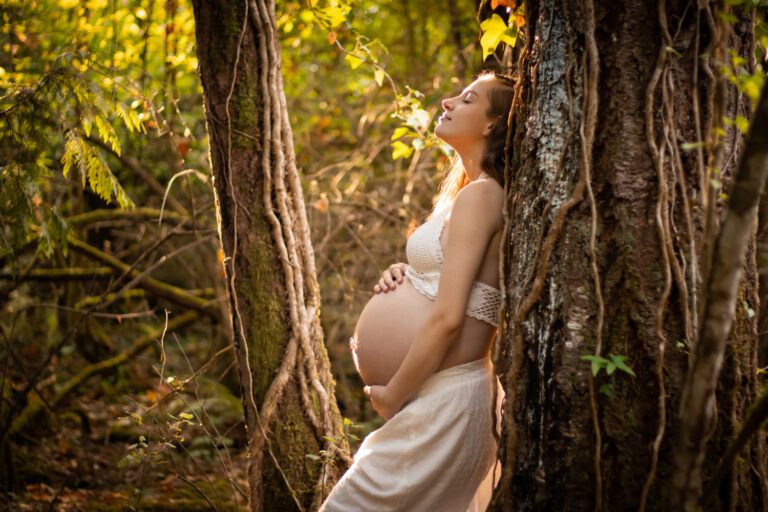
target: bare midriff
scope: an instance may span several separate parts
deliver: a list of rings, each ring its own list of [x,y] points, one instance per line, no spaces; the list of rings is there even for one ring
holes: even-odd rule
[[[375,294],[366,305],[358,319],[351,344],[358,372],[366,385],[386,385],[400,366],[413,340],[433,310],[435,302],[422,294],[414,288],[406,276],[403,281],[394,290]],[[495,327],[474,318],[465,316],[462,328],[458,337],[452,345],[437,371],[482,358],[488,354]]]

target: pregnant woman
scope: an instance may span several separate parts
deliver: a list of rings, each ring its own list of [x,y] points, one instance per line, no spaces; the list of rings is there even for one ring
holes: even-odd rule
[[[456,164],[444,179],[430,218],[410,235],[406,248],[408,263],[391,264],[374,287],[375,294],[362,311],[351,344],[355,361],[375,410],[387,421],[383,426],[366,437],[355,455],[354,463],[331,492],[320,511],[450,511],[485,510],[493,482],[492,467],[496,461],[492,414],[495,381],[489,355],[498,320],[499,303],[499,245],[502,227],[504,148],[514,83],[509,78],[484,73],[457,96],[442,101],[443,111],[434,132],[457,152]]]

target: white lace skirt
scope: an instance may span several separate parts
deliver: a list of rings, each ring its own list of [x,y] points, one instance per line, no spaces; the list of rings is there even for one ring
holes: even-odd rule
[[[493,387],[497,385],[489,359],[485,358],[438,372],[429,378],[415,398],[380,428],[367,436],[356,453],[353,464],[333,489],[321,508],[321,512],[384,511],[482,511],[487,507],[498,472],[496,461],[496,444],[492,430]]]

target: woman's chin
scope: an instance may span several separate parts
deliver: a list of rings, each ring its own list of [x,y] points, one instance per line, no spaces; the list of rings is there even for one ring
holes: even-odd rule
[[[450,144],[450,135],[446,133],[448,131],[444,125],[445,121],[440,121],[436,126],[434,130],[434,135],[445,143]]]

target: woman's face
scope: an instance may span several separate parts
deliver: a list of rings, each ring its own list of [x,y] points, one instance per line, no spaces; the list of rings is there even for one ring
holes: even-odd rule
[[[493,120],[486,115],[489,109],[488,88],[495,86],[494,79],[491,75],[490,77],[482,77],[474,81],[457,96],[443,100],[442,105],[444,112],[439,119],[434,134],[460,152],[478,143],[482,144],[485,136],[491,128]]]

